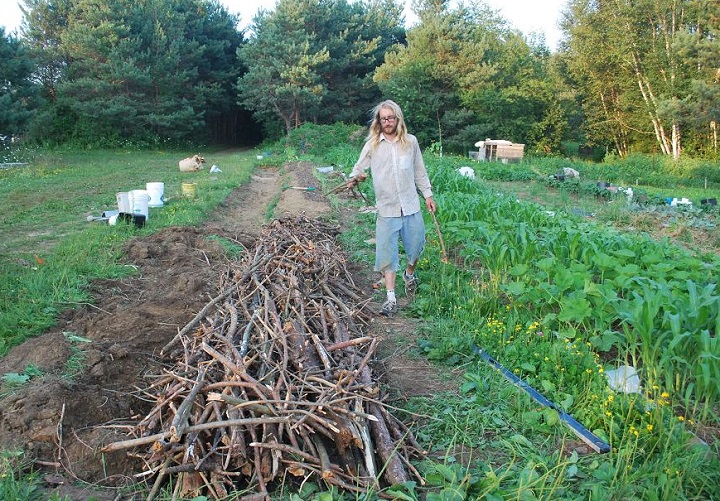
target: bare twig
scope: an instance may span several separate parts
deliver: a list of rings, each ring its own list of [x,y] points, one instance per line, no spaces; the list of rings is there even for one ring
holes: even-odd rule
[[[410,431],[391,415],[370,366],[380,340],[361,331],[371,320],[366,308],[371,298],[363,298],[346,269],[346,260],[333,242],[338,230],[304,217],[271,221],[253,250],[223,273],[221,290],[161,351],[175,362],[173,369],[159,375],[149,387],[136,393],[154,406],[127,431],[133,438],[106,445],[101,452],[126,451],[144,462],[142,477],[156,476],[151,498],[170,475],[177,475],[175,495],[181,497],[186,481],[207,497],[220,498],[240,476],[250,482],[256,495],[269,500],[268,486],[293,467],[339,488],[357,493],[380,489],[379,474],[389,484],[420,476],[406,459],[418,450]]]

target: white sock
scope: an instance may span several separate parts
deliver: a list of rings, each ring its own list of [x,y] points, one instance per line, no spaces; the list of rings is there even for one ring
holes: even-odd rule
[[[387,290],[387,298],[389,301],[396,302],[396,298],[395,291],[393,290]]]

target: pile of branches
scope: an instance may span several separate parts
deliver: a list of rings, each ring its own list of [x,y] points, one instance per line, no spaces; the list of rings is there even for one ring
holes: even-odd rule
[[[273,221],[243,260],[224,271],[219,293],[161,350],[174,364],[143,391],[156,405],[132,430],[135,438],[107,445],[103,451],[131,449],[131,454],[144,460],[146,477],[156,476],[149,500],[172,475],[176,475],[176,495],[190,494],[221,498],[230,490],[245,489],[256,493],[248,499],[268,499],[273,485],[289,479],[323,481],[346,491],[365,492],[375,489],[381,497],[383,486],[421,478],[408,459],[421,451],[407,426],[388,411],[370,366],[379,339],[362,334],[371,318],[367,299],[363,299],[347,269],[341,250],[335,245],[336,230],[323,223],[300,216]]]

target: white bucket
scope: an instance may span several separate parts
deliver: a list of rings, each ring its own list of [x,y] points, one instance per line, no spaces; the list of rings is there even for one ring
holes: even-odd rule
[[[150,198],[149,203],[148,202],[149,207],[162,207],[164,204],[164,183],[160,182],[148,182],[146,185],[146,190]]]
[[[133,190],[129,192],[130,203],[131,201],[132,214],[135,216],[143,216],[147,219],[149,215],[149,205],[150,197],[146,190]]]
[[[129,192],[117,192],[116,197],[119,212],[122,213],[130,214],[132,210],[129,196]]]

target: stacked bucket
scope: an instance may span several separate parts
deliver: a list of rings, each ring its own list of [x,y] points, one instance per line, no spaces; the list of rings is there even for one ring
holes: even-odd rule
[[[148,182],[145,190],[133,190],[126,192],[118,192],[116,196],[119,214],[119,218],[126,221],[132,220],[137,227],[143,227],[149,216],[149,207],[162,207],[164,204],[164,183],[160,182]]]

